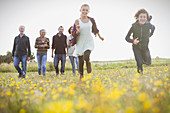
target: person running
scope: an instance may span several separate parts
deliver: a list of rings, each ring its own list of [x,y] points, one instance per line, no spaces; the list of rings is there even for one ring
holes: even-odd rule
[[[84,71],[83,68],[84,64],[84,60],[85,60],[87,69],[87,73],[91,73],[92,72],[90,60],[90,56],[91,52],[94,48],[94,42],[93,38],[91,34],[91,32],[98,35],[98,37],[102,40],[104,40],[105,39],[101,37],[98,30],[94,19],[88,16],[89,12],[90,12],[90,8],[88,4],[83,4],[80,10],[81,14],[80,18],[75,21],[72,33],[74,38],[72,40],[72,45],[76,44],[76,55],[77,55],[79,60],[79,64],[80,80],[83,78]]]
[[[66,53],[67,55],[68,55],[68,51],[67,49],[67,54],[66,52],[67,44],[67,36],[63,34],[64,29],[63,26],[60,26],[58,29],[59,33],[57,33],[57,34],[53,36],[52,45],[52,57],[53,59],[54,49],[55,49],[54,65],[54,67],[56,71],[56,77],[59,73],[59,69],[58,65],[60,60],[61,60],[61,67],[60,71],[63,76],[65,71]]]
[[[79,73],[79,68],[78,57],[74,55],[75,48],[75,44],[74,46],[71,46],[71,39],[73,39],[72,33],[73,27],[74,26],[71,26],[68,31],[70,35],[70,36],[67,37],[68,53],[68,54],[72,67],[72,71],[74,76],[76,73],[75,65],[75,61],[76,59],[77,69]]]
[[[19,73],[19,77],[18,75],[19,79],[20,77],[25,78],[26,76],[27,64],[27,60],[29,61],[30,59],[31,51],[29,37],[24,34],[25,28],[25,26],[20,26],[19,29],[20,33],[19,35],[15,37],[13,46],[12,55],[12,59],[14,62],[14,66],[18,72]],[[22,62],[22,71],[19,65],[20,62]]]
[[[135,14],[136,22],[132,24],[132,26],[129,31],[125,39],[127,42],[132,43],[132,46],[136,62],[137,62],[137,72],[141,74],[143,74],[143,64],[150,65],[151,65],[151,59],[150,52],[148,47],[149,43],[149,38],[153,35],[155,28],[155,26],[150,23],[151,17],[145,9],[141,9]],[[133,39],[130,38],[131,34],[133,34]]]
[[[36,38],[35,44],[35,48],[37,48],[37,56],[38,68],[38,72],[39,76],[44,76],[46,75],[46,69],[47,55],[47,51],[50,47],[49,43],[50,44],[49,40],[50,39],[45,37],[46,33],[46,30],[45,29],[41,29],[40,32],[40,37]],[[42,72],[42,75],[41,74]]]

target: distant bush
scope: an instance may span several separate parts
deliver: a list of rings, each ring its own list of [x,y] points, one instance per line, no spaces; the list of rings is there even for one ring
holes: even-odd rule
[[[12,61],[11,56],[12,58],[12,55],[10,51],[8,51],[6,55],[0,55],[0,64],[3,63],[8,63],[8,64]]]

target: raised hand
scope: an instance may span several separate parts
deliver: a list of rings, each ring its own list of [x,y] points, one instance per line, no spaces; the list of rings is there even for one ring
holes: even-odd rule
[[[30,57],[28,57],[27,60],[28,62],[30,59]]]
[[[12,61],[14,61],[14,57],[12,55]]]
[[[80,31],[80,26],[78,24],[76,27],[76,33],[77,35]]]

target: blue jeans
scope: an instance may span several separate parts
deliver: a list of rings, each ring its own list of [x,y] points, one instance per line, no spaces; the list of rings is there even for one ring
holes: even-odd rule
[[[21,57],[14,56],[14,66],[18,72],[18,73],[22,75],[22,78],[25,78],[26,74],[27,64],[27,55],[23,55],[25,56],[19,56]],[[19,67],[19,63],[22,62],[22,71],[21,68]]]
[[[46,67],[47,57],[47,53],[37,53],[37,57],[38,67],[38,74],[41,75],[41,70],[42,68],[43,76],[45,76],[46,72]]]
[[[54,67],[56,71],[56,74],[59,74],[59,69],[58,65],[60,60],[61,60],[61,69],[60,70],[61,74],[64,74],[65,70],[66,54],[55,54],[54,61]]]
[[[69,58],[71,62],[72,68],[72,72],[75,73],[76,73],[75,64],[74,59],[76,59],[77,69],[78,71],[79,67],[78,69],[79,66],[78,61],[78,57],[70,56],[69,57]]]
[[[77,66],[78,73],[79,71],[79,66],[78,57],[75,57]]]

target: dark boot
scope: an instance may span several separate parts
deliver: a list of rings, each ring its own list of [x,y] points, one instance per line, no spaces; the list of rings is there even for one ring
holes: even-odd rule
[[[56,73],[56,77],[58,77],[59,73]]]
[[[84,76],[81,74],[80,75],[80,82],[81,80]]]
[[[138,66],[137,71],[138,73],[142,75],[143,75],[143,68],[141,67],[140,69]]]
[[[21,78],[22,76],[21,72],[20,74],[19,72],[18,78]]]

